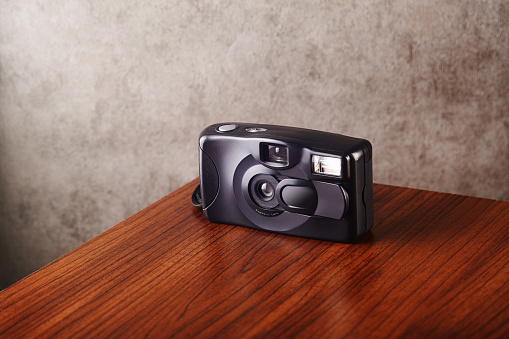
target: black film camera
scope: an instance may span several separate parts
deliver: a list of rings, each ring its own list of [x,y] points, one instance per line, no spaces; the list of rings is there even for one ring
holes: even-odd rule
[[[297,236],[342,242],[353,242],[366,233],[373,224],[372,146],[367,140],[319,131],[281,126],[260,124],[232,123],[210,125],[199,136],[200,185],[193,195],[193,203],[202,207],[206,218],[214,222],[246,226],[252,228]]]

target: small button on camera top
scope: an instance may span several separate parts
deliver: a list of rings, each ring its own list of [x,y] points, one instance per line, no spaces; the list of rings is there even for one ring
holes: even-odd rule
[[[221,132],[228,132],[236,130],[238,127],[237,125],[233,124],[224,124],[226,125],[222,125],[216,128],[216,131]]]
[[[246,130],[246,131],[251,133],[262,132],[267,131],[267,129],[266,128],[256,127],[248,127],[244,129]]]

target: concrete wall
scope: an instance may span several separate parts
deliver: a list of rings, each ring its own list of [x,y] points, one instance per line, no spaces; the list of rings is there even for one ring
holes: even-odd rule
[[[206,125],[222,121],[246,121],[282,124],[330,131],[370,139],[374,148],[374,178],[376,182],[499,199],[509,199],[509,5],[506,0],[449,2],[445,1],[191,1],[60,1],[6,0],[0,6],[0,289],[28,274],[198,176],[197,136]]]

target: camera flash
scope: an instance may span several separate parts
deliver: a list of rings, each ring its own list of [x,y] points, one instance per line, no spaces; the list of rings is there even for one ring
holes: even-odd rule
[[[314,173],[321,174],[331,175],[333,176],[342,177],[341,173],[342,171],[342,165],[341,158],[315,155],[312,155],[312,169]]]

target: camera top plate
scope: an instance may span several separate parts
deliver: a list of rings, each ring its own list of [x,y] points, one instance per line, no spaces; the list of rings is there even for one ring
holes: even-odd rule
[[[332,153],[340,155],[353,153],[354,155],[360,144],[363,152],[365,162],[371,161],[372,147],[370,142],[364,139],[356,138],[334,133],[294,127],[264,124],[230,122],[212,125],[204,129],[200,135],[200,144],[203,136],[217,136],[222,135],[229,138],[233,137],[248,138],[258,138],[266,140],[277,138],[274,142],[281,141],[302,145],[319,151],[321,150],[326,153]]]

